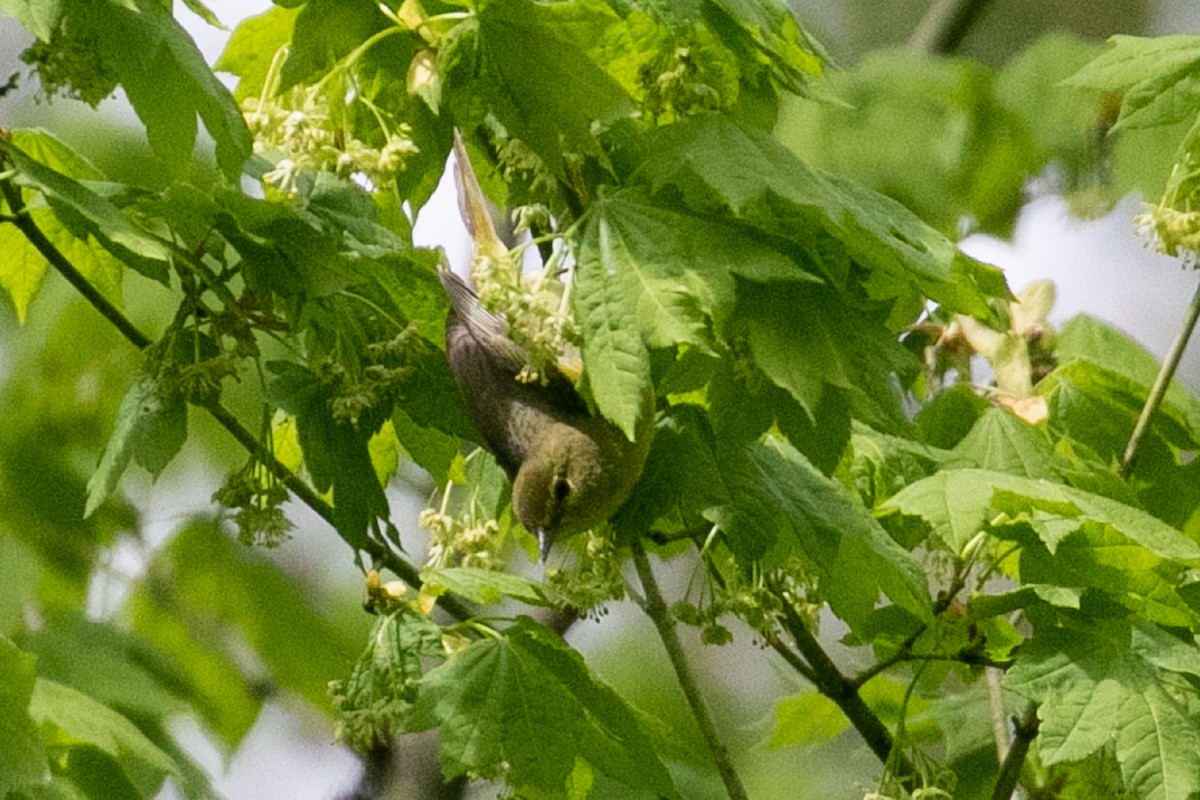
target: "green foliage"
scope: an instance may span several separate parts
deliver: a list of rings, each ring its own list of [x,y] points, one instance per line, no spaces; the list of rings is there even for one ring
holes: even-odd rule
[[[1117,38],[1103,51],[1061,35],[1043,40],[997,71],[967,60],[890,50],[827,78],[824,52],[775,0],[489,0],[483,3],[286,1],[238,26],[216,67],[238,80],[230,94],[161,1],[0,0],[39,41],[24,54],[45,91],[97,102],[123,87],[164,169],[120,184],[45,130],[0,130],[0,284],[22,329],[4,327],[7,379],[0,398],[0,795],[10,797],[152,797],[169,777],[189,797],[211,796],[207,778],[175,741],[167,720],[186,712],[227,752],[239,747],[266,699],[282,694],[332,713],[338,737],[361,752],[377,752],[405,733],[436,728],[442,777],[495,780],[525,798],[706,796],[748,760],[731,724],[706,725],[706,705],[673,639],[676,623],[697,627],[703,644],[726,644],[749,633],[814,686],[780,702],[768,747],[843,747],[853,726],[884,763],[877,795],[991,797],[1000,774],[994,727],[1032,700],[1041,723],[1020,779],[1029,796],[1186,798],[1199,789],[1195,635],[1200,629],[1200,400],[1180,385],[1169,386],[1130,462],[1125,453],[1160,366],[1132,339],[1088,316],[1052,330],[1048,285],[1012,296],[1000,272],[959,252],[953,235],[1010,229],[1032,181],[1063,190],[1084,211],[1162,176],[1141,165],[1146,132],[1196,120],[1197,37]],[[533,239],[511,250],[473,206],[474,279],[520,343],[535,342],[576,381],[581,401],[632,436],[654,400],[655,436],[640,482],[610,524],[558,544],[542,581],[519,569],[537,547],[513,516],[508,475],[482,450],[444,355],[443,254],[412,246],[412,224],[441,179],[452,146],[466,187],[502,206]],[[608,601],[644,597],[698,723],[666,726],[636,710],[667,702],[609,685],[557,631],[514,608],[602,618]],[[293,524],[289,496],[314,508],[367,573],[367,616],[335,614],[322,589],[236,542],[278,545]],[[213,496],[233,524],[191,519],[149,538],[121,488],[130,462],[157,476],[197,452],[230,474]],[[1162,200],[1139,221],[1166,252],[1200,252],[1193,202],[1197,140],[1183,135]],[[423,564],[408,560],[387,490],[404,458],[403,480],[436,493],[417,521],[430,534]],[[641,548],[690,561],[688,589],[661,609]],[[93,598],[120,547],[147,562],[99,611]],[[194,168],[198,117],[215,143],[216,171]],[[95,289],[76,310],[47,267]],[[234,457],[206,439],[210,415],[246,450]],[[842,630],[857,676],[830,657],[828,628]],[[645,586],[628,588],[622,564],[632,545]],[[645,673],[645,651],[615,649],[629,674]],[[972,371],[985,359],[997,378],[984,388]],[[541,256],[541,271],[524,279],[516,265]]]
[[[524,617],[500,636],[479,640],[428,674],[411,723],[417,729],[440,726],[444,770],[449,778],[469,770],[492,778],[504,774],[511,785],[559,795],[580,769],[605,775],[632,789],[674,797],[672,781],[638,715],[608,687],[590,675],[581,658],[549,630]]]

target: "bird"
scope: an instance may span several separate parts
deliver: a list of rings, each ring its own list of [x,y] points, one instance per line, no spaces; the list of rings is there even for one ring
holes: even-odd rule
[[[536,537],[543,562],[555,540],[590,529],[607,520],[625,503],[641,475],[653,435],[653,397],[649,397],[633,441],[608,419],[593,413],[563,369],[553,362],[541,370],[541,381],[520,379],[528,360],[524,349],[509,337],[508,319],[485,308],[474,291],[456,273],[444,268],[438,274],[452,306],[446,323],[446,356],[469,415],[487,447],[512,483],[512,506],[517,519]]]

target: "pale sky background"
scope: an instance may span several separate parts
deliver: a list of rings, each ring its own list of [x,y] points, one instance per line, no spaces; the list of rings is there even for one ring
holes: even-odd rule
[[[1034,200],[1022,212],[1011,242],[975,235],[962,244],[967,253],[1003,268],[1014,290],[1035,279],[1051,278],[1058,287],[1058,304],[1051,319],[1058,323],[1083,310],[1130,332],[1159,357],[1167,350],[1200,275],[1182,270],[1176,261],[1148,252],[1132,232],[1131,219],[1140,202],[1130,197],[1104,219],[1083,222],[1070,216],[1063,201],[1052,197]],[[179,733],[191,751],[215,777],[215,788],[230,800],[283,797],[295,800],[332,800],[355,786],[359,773],[358,761],[344,748],[332,744],[328,719],[269,703],[243,745],[227,764],[194,723],[181,724]],[[442,245],[454,266],[466,265],[469,243],[458,214],[451,181],[445,180],[420,216],[414,234],[418,245]],[[149,498],[149,518],[165,531],[182,513],[182,506],[206,507],[210,488],[160,485]],[[755,650],[743,647],[741,653],[732,648],[707,648],[701,658],[735,658],[739,688],[759,691],[782,678]],[[644,623],[641,613],[629,605],[614,606],[604,625],[583,624],[572,631],[571,642],[586,650],[600,646],[610,631]],[[228,32],[211,28],[181,7],[180,17],[211,64],[228,39]],[[11,20],[0,19],[0,80],[19,68],[16,58],[27,39]],[[269,0],[209,0],[208,5],[230,29],[242,18],[270,8]],[[1168,4],[1158,27],[1165,32],[1200,28],[1200,3]],[[350,568],[343,546],[335,536],[325,536],[320,543],[309,537],[284,558],[311,557],[315,546],[331,562]],[[34,119],[47,111],[25,99],[0,100],[0,125],[12,124],[12,117]],[[1179,375],[1183,381],[1200,390],[1200,355],[1194,347]],[[402,512],[415,516],[413,502],[392,496],[394,504],[407,503]],[[122,102],[113,100],[101,107],[109,113],[121,113]],[[494,790],[481,790],[472,796],[494,796]],[[182,796],[169,790],[161,796],[167,800]],[[93,113],[82,106],[80,114]]]

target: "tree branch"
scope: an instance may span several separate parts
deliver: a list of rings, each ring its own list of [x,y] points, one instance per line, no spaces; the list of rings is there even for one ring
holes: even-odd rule
[[[1014,731],[1014,738],[1001,766],[992,795],[992,800],[1010,800],[1017,786],[1029,748],[1039,729],[1038,705],[1031,702],[1021,718],[1013,717]]]
[[[719,736],[714,722],[695,677],[687,660],[675,628],[675,620],[663,598],[653,572],[646,552],[640,540],[634,540],[632,547],[633,560],[645,593],[644,610],[653,622],[663,643],[685,696],[716,765],[731,800],[748,800],[748,796],[735,769],[728,751]]]
[[[798,650],[810,666],[815,678],[814,682],[820,692],[835,702],[862,737],[875,755],[885,765],[894,765],[893,771],[902,781],[915,775],[915,769],[906,756],[896,749],[891,733],[875,713],[866,704],[851,681],[845,678],[791,606],[785,603],[783,607],[783,625],[795,641]]]
[[[1161,405],[1200,316],[1200,284],[1197,289],[1186,312],[1179,332],[1163,362],[1124,452],[1119,474],[1126,479],[1132,470],[1137,451],[1153,417]]]
[[[12,222],[48,262],[103,316],[117,329],[128,342],[140,350],[152,344],[153,340],[144,333],[90,283],[46,236],[27,211],[18,188],[9,180],[0,180],[0,190],[15,218]],[[333,525],[333,508],[310,486],[275,457],[273,453],[227,409],[218,403],[200,405],[236,440],[261,463],[265,465],[293,494],[326,521]],[[363,549],[375,560],[414,587],[419,588],[422,584],[417,570],[404,559],[380,543],[370,540]],[[472,616],[470,609],[455,596],[441,595],[437,603],[454,618],[462,620]]]
[[[934,54],[948,55],[956,51],[974,23],[989,4],[990,0],[935,0],[932,4],[908,40],[909,46]]]

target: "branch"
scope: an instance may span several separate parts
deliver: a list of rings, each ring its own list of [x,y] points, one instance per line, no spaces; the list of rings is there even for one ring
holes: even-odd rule
[[[640,540],[634,540],[632,547],[633,560],[645,593],[644,610],[653,622],[663,643],[685,696],[716,765],[731,800],[748,800],[748,796],[734,767],[729,752],[721,740],[710,712],[706,705],[699,686],[687,660],[675,628],[675,619],[664,601],[645,550]]]
[[[1010,800],[1016,788],[1031,743],[1038,733],[1040,723],[1037,712],[1038,708],[1037,704],[1031,702],[1021,718],[1013,717],[1014,739],[1003,761],[992,795],[992,800]]]
[[[835,702],[862,737],[875,755],[884,765],[895,764],[894,771],[902,781],[915,775],[915,769],[907,757],[897,750],[891,733],[879,718],[862,699],[853,683],[844,677],[792,607],[785,603],[783,607],[783,625],[795,641],[798,649],[812,670],[818,690]]]
[[[933,54],[948,55],[956,51],[974,23],[989,4],[990,0],[935,0],[910,37],[908,42],[909,46]]]
[[[1120,471],[1121,477],[1127,478],[1131,472],[1137,451],[1153,417],[1161,405],[1176,370],[1200,316],[1200,286],[1198,286],[1185,314],[1180,330],[1161,366],[1123,455]]]
[[[44,258],[103,316],[121,333],[128,342],[140,350],[152,344],[153,340],[144,333],[90,283],[46,236],[28,213],[18,188],[8,180],[0,180],[0,189],[14,217],[12,221]],[[254,457],[268,468],[299,499],[326,521],[333,525],[333,508],[311,487],[285,465],[227,409],[218,403],[200,405]],[[379,563],[417,589],[422,583],[416,569],[404,559],[377,542],[369,540],[363,549]],[[457,598],[442,594],[437,603],[452,616],[461,620],[472,616],[470,609]]]

